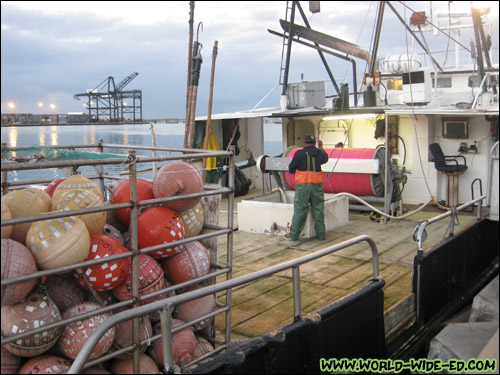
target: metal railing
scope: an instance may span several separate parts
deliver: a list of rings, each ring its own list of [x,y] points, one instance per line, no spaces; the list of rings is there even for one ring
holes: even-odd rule
[[[150,338],[150,342],[161,338],[163,345],[163,357],[166,373],[174,372],[174,365],[172,349],[172,334],[192,324],[186,324],[172,329],[172,311],[174,306],[222,291],[229,293],[231,289],[286,270],[292,269],[293,301],[294,320],[301,319],[300,276],[299,266],[303,264],[333,253],[364,241],[368,243],[372,251],[373,267],[373,277],[368,282],[381,280],[379,273],[378,251],[374,240],[366,235],[362,235],[293,260],[289,261],[258,271],[219,283],[162,300],[153,302],[127,311],[116,314],[99,325],[83,346],[80,352],[74,361],[68,373],[78,373],[81,369],[93,366],[96,361],[86,362],[95,346],[107,330],[122,322],[160,310],[162,330],[161,334]],[[226,344],[190,363],[191,365],[226,348]],[[108,359],[114,357],[116,353],[112,353],[105,358]],[[145,339],[141,344],[146,343]],[[103,360],[102,356],[99,361]]]
[[[226,278],[230,280],[232,273],[232,238],[234,198],[233,194],[234,178],[234,151],[215,151],[191,149],[180,149],[119,145],[104,145],[100,140],[99,145],[71,146],[52,146],[52,148],[86,148],[99,147],[101,153],[104,147],[125,149],[142,149],[158,151],[181,152],[181,155],[161,155],[152,157],[136,155],[135,150],[131,151],[125,158],[98,159],[9,164],[1,164],[3,194],[8,193],[9,186],[20,186],[49,181],[37,180],[8,183],[8,171],[85,166],[93,165],[101,167],[105,165],[122,164],[128,165],[128,174],[130,182],[130,201],[126,203],[104,205],[106,206],[58,212],[51,212],[28,217],[1,220],[1,227],[6,226],[52,219],[126,208],[130,209],[130,241],[129,251],[110,256],[12,278],[0,281],[2,288],[19,282],[67,272],[114,260],[131,257],[132,279],[132,298],[95,311],[59,321],[8,337],[2,337],[1,346],[58,327],[102,313],[128,306],[138,307],[140,302],[202,281],[213,280],[220,275],[226,274]],[[138,207],[177,200],[216,195],[227,194],[229,207],[228,226],[224,227],[207,223],[203,227],[211,232],[164,244],[139,249],[137,239],[137,225]],[[207,275],[179,284],[174,285],[141,297],[138,291],[138,256],[153,251],[194,241],[206,239],[227,234],[227,260],[225,265],[211,264],[212,271]],[[136,168],[137,163],[157,162],[212,157],[229,157],[228,180],[228,187],[206,187],[201,193],[139,201],[137,201]],[[133,345],[128,348],[113,352],[119,354],[134,348],[134,372],[139,374],[139,318],[133,320]],[[214,316],[221,313],[226,313],[226,343],[230,338],[230,318],[231,294],[226,296],[226,303],[208,315]],[[104,179],[114,177],[104,173],[103,168],[99,168],[100,187],[104,194]],[[23,147],[9,148],[2,144],[2,150],[13,151]],[[106,360],[105,356],[95,361],[99,362]],[[195,325],[198,320],[190,323]]]

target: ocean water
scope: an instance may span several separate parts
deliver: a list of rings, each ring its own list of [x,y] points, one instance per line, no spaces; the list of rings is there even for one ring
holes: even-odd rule
[[[111,144],[143,146],[152,146],[152,130],[150,124],[122,124],[120,125],[70,125],[58,126],[54,125],[21,127],[1,127],[2,143],[6,143],[10,147],[36,147],[31,150],[14,153],[2,153],[2,163],[7,162],[11,159],[42,154],[46,160],[60,160],[64,152],[45,149],[41,150],[37,147],[61,145],[97,144],[100,138],[106,144]],[[157,147],[178,148],[183,148],[185,122],[170,124],[165,122],[153,124]],[[69,176],[72,172],[70,168],[59,169],[53,168],[52,169],[9,172],[8,181],[22,181],[38,179],[53,179]],[[266,123],[264,128],[265,148],[265,154],[272,156],[282,153],[281,124]],[[89,166],[87,167],[79,167],[78,172],[85,175],[97,175],[97,167]],[[113,173],[125,171],[128,167],[116,165],[104,167],[106,172]],[[122,155],[127,153],[125,149],[107,149],[103,150],[112,158],[114,153]],[[146,150],[137,150],[137,154],[151,156],[151,152]],[[150,168],[151,165],[141,163],[138,168]],[[143,178],[149,178],[153,175],[144,175]],[[81,150],[87,152],[91,150]]]

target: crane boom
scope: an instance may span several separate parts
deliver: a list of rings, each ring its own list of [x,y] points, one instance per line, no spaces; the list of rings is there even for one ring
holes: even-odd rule
[[[138,72],[134,72],[121,81],[116,87],[114,91],[119,91],[132,81],[139,73]]]

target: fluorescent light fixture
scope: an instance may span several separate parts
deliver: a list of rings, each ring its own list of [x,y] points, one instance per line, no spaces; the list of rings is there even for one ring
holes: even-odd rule
[[[370,113],[366,113],[364,114],[351,114],[339,115],[323,117],[322,120],[328,121],[329,120],[340,120],[357,119],[376,118],[377,114]]]

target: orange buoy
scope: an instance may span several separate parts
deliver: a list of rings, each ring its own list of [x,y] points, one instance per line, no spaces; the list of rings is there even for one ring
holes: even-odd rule
[[[160,168],[153,180],[153,193],[155,198],[159,198],[177,196],[198,193],[203,191],[203,182],[199,172],[190,163],[179,161],[175,161],[167,164]],[[178,212],[186,211],[194,207],[199,201],[201,197],[166,202],[162,203],[162,206],[170,208]]]
[[[74,360],[85,343],[98,326],[111,317],[111,313],[99,313],[91,317],[71,323],[65,326],[58,343],[58,349],[66,356]],[[106,353],[111,346],[115,336],[116,331],[116,327],[112,327],[103,335],[94,348],[88,359],[94,359],[99,357]],[[62,315],[63,319],[67,319],[73,317],[101,309],[100,304],[89,302],[84,302],[71,306],[64,311]]]
[[[210,266],[209,251],[199,241],[194,241],[184,244],[184,251],[162,260],[162,266],[166,276],[169,280],[175,284],[177,284],[203,276],[208,274]]]
[[[36,262],[32,254],[29,249],[19,242],[9,239],[1,239],[1,276],[2,280],[37,272]],[[1,306],[13,305],[27,296],[36,284],[36,279],[32,279],[7,286],[1,286]]]
[[[65,181],[68,178],[58,178],[49,183],[45,189],[45,191],[52,199],[53,194],[55,190],[61,182]]]
[[[138,257],[138,266],[139,296],[143,296],[165,288],[165,281],[163,271],[158,261],[146,254],[140,254]],[[131,291],[132,287],[131,280],[132,277],[131,262],[130,258],[127,258],[127,273],[123,282],[118,286],[112,290],[113,295],[120,301],[130,300],[132,296]],[[139,302],[142,305],[165,298],[161,295],[156,297]]]
[[[18,218],[37,215],[44,213],[49,212],[50,206],[43,200],[39,194],[33,191],[22,189],[24,190],[17,190],[4,195],[1,199],[3,203],[7,205],[10,211],[12,218]],[[10,238],[25,245],[26,243],[26,235],[32,223],[26,223],[22,224],[13,225]]]
[[[190,322],[214,311],[216,307],[216,303],[214,295],[208,295],[203,297],[183,303],[177,306],[174,314],[176,318],[185,322]],[[210,325],[214,318],[215,317],[209,317],[211,318],[206,318],[200,322],[197,323],[192,326],[194,331],[200,330]],[[200,285],[194,285],[186,289],[186,292],[198,289],[203,287]]]
[[[1,374],[18,374],[18,369],[19,371],[21,361],[21,357],[15,355],[11,353],[2,345],[1,348]]]
[[[61,194],[59,199],[52,204],[51,211],[65,211],[104,206],[103,199],[91,190],[75,189],[73,190],[68,190]],[[106,211],[96,212],[83,215],[75,215],[84,222],[90,235],[102,233],[106,220]]]
[[[113,204],[124,203],[130,201],[130,181],[126,180],[119,184],[113,191],[112,200],[111,200]],[[136,179],[137,201],[147,200],[154,199],[152,183],[144,179]],[[122,209],[114,210],[114,214],[123,224],[130,225],[130,220],[129,209]]]
[[[20,369],[19,374],[57,374],[64,373],[71,368],[71,363],[67,360],[61,357],[52,355],[43,355],[31,359],[24,364]]]
[[[47,277],[45,284],[48,295],[61,312],[67,308],[77,303],[85,301],[86,297],[86,293],[83,289],[79,287],[71,276],[71,274],[62,274],[58,275],[51,275]]]
[[[138,246],[141,248],[149,247],[183,239],[185,234],[184,229],[184,224],[176,212],[170,209],[163,207],[152,207],[141,213],[138,217]],[[158,258],[162,258],[167,257],[179,252],[184,248],[182,244],[176,246],[158,250],[149,253],[149,255]]]
[[[129,359],[121,360],[116,360],[112,362],[110,369],[112,374],[134,374],[133,367],[133,358]],[[145,354],[140,354],[140,363],[139,374],[156,374],[161,373],[158,367],[155,362],[152,358]]]
[[[3,199],[1,202],[1,219],[3,220],[7,220],[12,218],[8,205],[3,202]],[[11,225],[9,226],[2,226],[1,229],[1,239],[9,239],[12,231],[12,227]]]
[[[110,290],[120,285],[125,278],[127,269],[127,262],[125,258],[98,264],[87,267],[80,272],[75,271],[74,276],[80,286],[88,290],[90,289],[87,283],[87,280],[94,290],[99,291],[103,291]],[[89,254],[86,260],[91,260],[119,254],[128,251],[116,239],[110,236],[102,234],[98,234],[90,236],[90,249]]]
[[[45,270],[70,265],[84,261],[87,257],[89,252],[90,238],[88,231],[83,221],[76,217],[61,218],[41,221],[33,223],[26,236],[27,247],[31,250],[39,267]]]
[[[172,336],[172,349],[174,362],[179,366],[188,361],[193,354],[196,343],[196,339],[191,327],[187,327],[176,332]],[[152,354],[156,360],[161,366],[165,365],[163,357],[163,349],[162,340],[156,340],[152,346]],[[156,323],[153,328],[153,334],[156,335],[161,333],[161,323]],[[172,319],[172,327],[176,328],[186,323],[177,319]]]
[[[52,203],[56,202],[59,196],[66,191],[76,189],[91,190],[97,194],[101,198],[103,198],[103,195],[96,183],[89,179],[81,175],[73,175],[65,180],[59,183],[59,184],[54,191],[52,197]]]
[[[212,344],[206,339],[200,336],[196,336],[196,342],[195,349],[191,358],[189,362],[202,356],[214,350],[214,348]]]
[[[133,345],[132,330],[133,320],[131,319],[118,324],[116,333],[112,348],[113,350],[117,350]],[[141,317],[139,326],[140,332],[140,340],[142,341],[151,338],[153,333],[151,321],[147,315]],[[133,351],[130,351],[117,356],[118,359],[127,359],[133,357]],[[139,347],[139,352],[144,353],[149,345],[145,344]],[[129,307],[125,307],[112,312],[115,314],[131,309]]]
[[[61,315],[58,309],[48,296],[37,293],[32,293],[16,304],[11,306],[3,306],[1,309],[1,329],[2,337],[8,337],[53,323],[61,320]],[[51,348],[57,341],[63,328],[59,327],[50,329],[41,333],[23,338],[11,343],[5,344],[5,348],[13,354],[24,357],[33,357],[42,354]]]
[[[189,210],[180,213],[179,215],[182,220],[184,224],[185,234],[185,238],[193,237],[199,234],[203,227],[204,223],[204,207],[200,200],[194,207]]]

